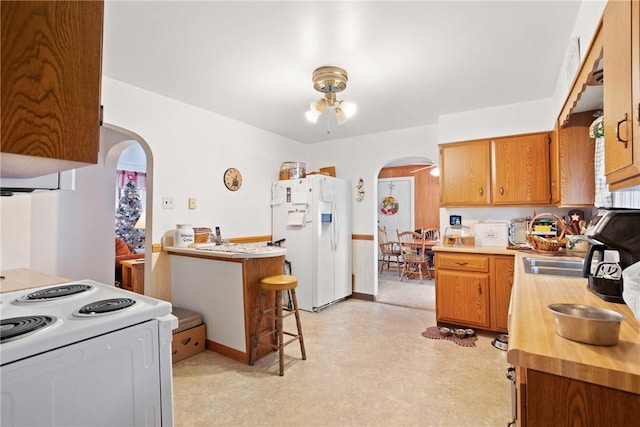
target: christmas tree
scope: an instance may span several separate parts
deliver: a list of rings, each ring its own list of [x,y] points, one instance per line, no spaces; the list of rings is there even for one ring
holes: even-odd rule
[[[135,249],[144,249],[144,230],[134,228],[136,223],[142,213],[142,205],[139,191],[133,182],[129,181],[121,190],[121,194],[115,216],[115,234],[127,243],[133,245]]]

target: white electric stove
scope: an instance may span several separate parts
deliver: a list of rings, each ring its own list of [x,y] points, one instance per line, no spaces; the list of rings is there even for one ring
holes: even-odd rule
[[[170,303],[89,280],[83,280],[62,284],[0,294],[0,312],[1,324],[0,357],[1,397],[0,426],[23,425],[162,425],[173,425],[171,350],[172,330],[178,326],[177,318],[171,314]]]

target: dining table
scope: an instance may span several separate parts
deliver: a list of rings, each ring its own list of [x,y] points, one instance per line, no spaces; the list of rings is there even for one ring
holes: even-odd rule
[[[416,239],[411,241],[405,242],[402,243],[406,245],[407,245],[413,248],[414,249],[418,249],[422,248],[423,241],[420,239]],[[425,250],[431,250],[432,248],[440,243],[439,240],[426,240],[424,243]]]

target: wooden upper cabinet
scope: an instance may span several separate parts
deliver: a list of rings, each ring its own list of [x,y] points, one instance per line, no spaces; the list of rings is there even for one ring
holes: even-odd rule
[[[595,190],[594,164],[595,150],[595,139],[589,137],[589,127],[595,118],[594,111],[573,113],[563,127],[557,125],[552,135],[550,155],[551,167],[551,184],[552,204],[560,206],[593,206]]]
[[[1,106],[2,172],[4,176],[36,176],[51,172],[51,168],[61,170],[97,163],[99,146],[101,65],[103,22],[103,1],[7,1],[3,0],[1,8]],[[56,162],[43,161],[44,158],[61,160],[58,166],[50,166]],[[16,170],[15,156],[22,156],[23,160]]]
[[[492,193],[494,205],[543,204],[550,204],[550,190],[549,159],[550,137],[549,132],[535,134],[519,135],[511,137],[499,138],[491,140],[492,166]]]
[[[490,155],[489,140],[485,141],[472,141],[444,144],[440,145],[440,176],[441,206],[467,206],[490,205]]]
[[[551,200],[551,204],[560,204],[560,171],[559,148],[559,125],[556,121],[556,125],[551,135],[550,150],[550,180]]]
[[[638,1],[624,0],[608,1],[603,16],[603,63],[605,76],[604,85],[605,162],[605,174],[612,190],[618,189],[640,184],[640,136],[638,111],[640,107],[640,98],[639,94],[640,74],[638,69],[640,60],[638,41],[640,37],[640,5]]]

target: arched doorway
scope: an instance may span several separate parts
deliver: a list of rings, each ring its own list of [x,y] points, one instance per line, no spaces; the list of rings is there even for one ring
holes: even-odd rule
[[[378,184],[376,188],[376,203],[374,207],[378,225],[382,222],[397,224],[405,229],[398,231],[432,228],[440,229],[439,202],[440,198],[439,183],[437,172],[437,167],[431,159],[424,157],[407,157],[396,159],[388,162],[382,166],[378,173]],[[390,274],[384,272],[380,274],[379,266],[378,235],[377,228],[374,232],[376,246],[375,257],[374,292],[376,301],[391,303],[398,305],[429,309],[435,309],[433,279],[431,283],[431,289],[420,288],[411,281],[403,281],[401,287],[397,272]],[[399,192],[404,182],[413,184],[411,202],[405,201],[404,205],[413,211],[406,216],[410,219],[408,225],[406,219],[393,221],[397,218],[388,219],[393,210],[385,209],[385,202],[389,202],[388,197],[397,193],[400,201],[403,196]],[[387,229],[390,240],[396,240],[396,226]],[[397,206],[396,216],[400,212],[401,206]],[[397,202],[395,196],[393,201]]]
[[[116,180],[118,164],[123,152],[131,147],[136,145],[140,147],[145,157],[146,171],[146,188],[143,206],[144,204],[145,239],[146,243],[144,255],[145,263],[144,274],[145,294],[153,294],[151,281],[152,251],[151,241],[153,221],[152,209],[153,205],[153,156],[150,148],[147,142],[139,135],[126,129],[113,125],[107,124],[103,124],[102,142],[107,151],[105,162],[105,168],[107,172],[112,178],[112,190],[110,194],[111,198],[116,192]]]

